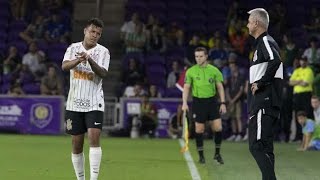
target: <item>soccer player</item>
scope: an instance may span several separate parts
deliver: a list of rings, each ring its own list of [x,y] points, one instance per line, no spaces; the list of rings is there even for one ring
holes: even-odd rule
[[[78,180],[85,180],[85,157],[83,151],[84,135],[87,131],[90,147],[89,151],[90,173],[90,180],[97,180],[99,172],[102,153],[100,145],[100,136],[103,122],[104,100],[104,96],[102,86],[102,79],[107,75],[110,59],[110,54],[108,49],[97,43],[101,36],[103,27],[103,23],[100,19],[94,18],[88,21],[84,29],[84,41],[71,44],[66,51],[64,57],[62,64],[62,69],[65,71],[70,71],[70,87],[66,107],[66,113],[65,117],[66,121],[66,132],[72,136],[72,161],[76,175]]]
[[[183,101],[182,110],[185,111],[189,110],[187,102],[190,89],[191,87],[192,89],[193,102],[192,107],[192,115],[195,122],[196,140],[196,144],[199,155],[199,163],[204,164],[205,162],[205,158],[203,152],[203,134],[205,130],[205,125],[206,121],[210,121],[211,128],[215,133],[214,137],[215,147],[215,151],[214,160],[221,164],[225,164],[220,154],[220,148],[222,140],[222,133],[221,135],[222,127],[220,113],[226,113],[225,99],[225,95],[223,85],[223,78],[222,74],[219,69],[209,64],[207,60],[208,54],[206,48],[202,47],[195,48],[195,57],[197,64],[188,69],[186,73],[185,81],[183,89],[183,93],[182,97]],[[218,102],[216,95],[217,90],[220,100],[220,105]]]
[[[283,65],[280,59],[279,47],[273,38],[267,34],[269,22],[269,16],[267,10],[260,8],[256,8],[248,12],[249,16],[247,26],[249,30],[249,34],[255,38],[255,50],[253,58],[250,64],[249,76],[250,90],[248,94],[248,100],[250,118],[249,123],[249,148],[261,171],[263,180],[275,180],[276,178],[274,168],[273,137],[273,126],[278,118],[280,113],[282,88],[283,88]]]

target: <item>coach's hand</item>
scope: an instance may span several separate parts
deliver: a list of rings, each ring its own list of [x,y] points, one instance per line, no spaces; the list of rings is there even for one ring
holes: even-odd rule
[[[252,94],[255,95],[255,93],[258,89],[257,83],[253,83],[251,87]]]

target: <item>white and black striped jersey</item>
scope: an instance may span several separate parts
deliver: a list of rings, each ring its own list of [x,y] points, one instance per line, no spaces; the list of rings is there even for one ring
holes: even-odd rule
[[[93,72],[89,63],[88,62],[78,64],[75,68],[70,70],[70,87],[66,106],[66,110],[80,112],[86,112],[98,110],[99,111],[104,111],[104,97],[102,85],[102,78]],[[86,51],[81,41],[70,45],[67,49],[65,53],[63,61],[73,60],[76,59],[76,53],[86,52],[100,67],[102,67],[108,71],[110,60],[110,54],[108,49],[103,46],[99,44],[92,48]]]
[[[255,42],[255,50],[253,58],[250,64],[249,77],[250,86],[249,87],[249,110],[250,114],[254,115],[261,109],[271,109],[271,111],[275,110],[280,110],[281,104],[281,98],[283,82],[283,64],[280,57],[280,50],[278,45],[272,37],[265,32],[258,37]],[[253,97],[252,95],[250,85],[257,82],[258,89]],[[269,112],[273,115],[277,114],[273,112]]]

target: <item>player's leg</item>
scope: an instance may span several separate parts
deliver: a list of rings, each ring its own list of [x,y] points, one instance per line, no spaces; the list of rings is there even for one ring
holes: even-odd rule
[[[72,138],[72,153],[71,157],[76,176],[78,180],[85,180],[85,157],[83,152],[84,134],[86,131],[83,113],[79,112],[66,111],[66,117],[65,115],[66,121],[66,133],[70,134]]]
[[[203,136],[205,128],[205,124],[204,123],[196,122],[195,123],[195,130],[196,134],[195,134],[197,150],[199,155],[199,163],[205,163],[204,153],[202,152],[204,152],[203,141]]]
[[[250,151],[257,163],[262,173],[262,175],[263,179],[270,180],[274,180],[276,179],[274,169],[274,165],[273,142],[273,134],[272,130],[273,126],[274,118],[270,116],[266,115],[262,113],[262,109],[258,111],[257,115],[251,117],[249,121],[249,147]]]
[[[89,151],[90,173],[90,180],[97,180],[98,178],[100,167],[101,160],[102,156],[102,150],[100,144],[100,136],[102,128],[103,120],[103,112],[101,111],[92,111],[86,113],[86,125],[88,129],[88,136],[90,148]]]
[[[203,140],[203,136],[205,129],[206,113],[206,108],[203,108],[207,105],[200,99],[195,98],[193,99],[192,112],[192,116],[195,122],[195,133],[196,145],[199,156],[199,163],[204,164],[205,162],[204,153]]]
[[[214,136],[215,151],[214,160],[215,160],[220,164],[224,164],[224,162],[221,156],[220,152],[222,140],[222,123],[218,107],[219,107],[219,104],[215,101],[217,100],[213,100],[207,105],[208,109],[209,118],[211,127],[212,132],[213,130]]]
[[[223,164],[224,164],[224,162],[220,153],[221,146],[222,140],[222,122],[220,117],[219,119],[215,119],[211,121],[211,128],[214,133],[214,137],[215,151],[214,160],[218,162],[216,163]]]

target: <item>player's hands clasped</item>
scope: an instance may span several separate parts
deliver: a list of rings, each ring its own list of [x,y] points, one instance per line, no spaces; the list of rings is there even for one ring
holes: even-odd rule
[[[76,53],[77,60],[78,58],[81,64],[81,62],[86,62],[88,60],[89,56],[88,54],[84,52],[79,52],[81,53]]]

